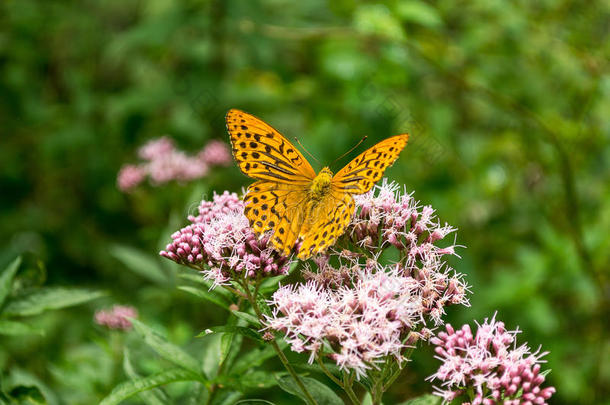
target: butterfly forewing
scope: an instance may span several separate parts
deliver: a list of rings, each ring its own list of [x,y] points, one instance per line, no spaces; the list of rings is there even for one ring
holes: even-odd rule
[[[305,158],[288,140],[272,127],[254,116],[236,109],[232,109],[227,113],[226,122],[233,149],[233,154],[242,172],[248,176],[256,179],[293,184],[308,185],[315,176],[314,170]]]
[[[368,192],[376,182],[380,180],[385,170],[394,163],[405,146],[409,137],[408,133],[391,137],[378,143],[355,158],[342,169],[332,179],[333,189],[353,194],[362,194]]]

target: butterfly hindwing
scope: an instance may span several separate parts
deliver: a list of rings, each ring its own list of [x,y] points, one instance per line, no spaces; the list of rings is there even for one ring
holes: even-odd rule
[[[380,142],[362,153],[349,163],[334,176],[332,181],[333,189],[338,190],[352,194],[362,194],[368,192],[376,182],[380,180],[385,170],[393,164],[408,141],[409,135],[404,134],[391,137]]]
[[[336,191],[331,191],[327,197],[319,203],[317,207],[310,212],[303,228],[303,242],[299,251],[298,257],[304,259],[314,254],[326,251],[327,248],[334,245],[336,241],[344,232],[351,220],[355,207],[354,198],[348,193]]]
[[[301,206],[303,202],[307,197],[306,190],[301,187],[281,183],[277,183],[266,181],[258,181],[248,186],[248,191],[244,199],[245,206],[244,213],[249,220],[252,228],[256,233],[260,235],[268,231],[273,230],[272,242],[279,249],[283,249],[286,240],[289,235],[290,227],[284,223],[289,223],[288,219],[295,214],[294,210]]]
[[[233,154],[241,171],[248,176],[256,179],[291,184],[308,184],[315,176],[315,172],[309,163],[297,149],[283,136],[269,125],[252,115],[236,109],[231,109],[226,116],[226,123],[233,149]]]

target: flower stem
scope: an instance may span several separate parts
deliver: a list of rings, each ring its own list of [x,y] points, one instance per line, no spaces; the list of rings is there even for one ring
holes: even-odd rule
[[[271,344],[286,369],[300,389],[304,395],[308,404],[313,405],[317,405],[317,403],[308,391],[300,378],[275,340],[271,340]],[[242,285],[251,304],[261,324],[264,320],[263,315],[256,301],[256,297],[253,296],[248,287],[247,283],[244,282]],[[258,286],[256,286],[255,291],[258,291]]]
[[[355,405],[359,405],[360,402],[355,394],[352,389],[351,384],[347,385],[336,377],[327,369],[319,355],[315,357],[322,370],[332,381],[343,389],[347,394],[351,402]]]

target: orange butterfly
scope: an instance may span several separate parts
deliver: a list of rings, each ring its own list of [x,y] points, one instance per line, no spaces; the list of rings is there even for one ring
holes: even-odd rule
[[[236,109],[231,109],[226,116],[226,124],[231,140],[234,157],[243,173],[257,181],[249,186],[244,200],[246,204],[244,212],[255,232],[260,235],[272,229],[271,241],[275,248],[288,256],[298,240],[303,240],[297,256],[302,260],[331,247],[344,232],[351,219],[355,206],[352,195],[367,193],[382,176],[386,168],[393,164],[408,141],[409,134],[396,135],[380,142],[359,155],[334,176],[328,167],[324,167],[317,175],[307,160],[288,140],[272,127],[254,116]]]

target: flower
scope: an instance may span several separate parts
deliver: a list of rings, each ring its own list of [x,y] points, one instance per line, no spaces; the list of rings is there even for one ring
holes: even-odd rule
[[[146,175],[146,171],[140,167],[135,165],[126,165],[121,168],[117,177],[117,185],[120,190],[126,192],[131,190],[137,186],[145,179]]]
[[[232,158],[230,150],[226,143],[216,140],[212,140],[199,152],[198,157],[211,166],[229,166],[232,162]]]
[[[174,143],[170,138],[164,136],[159,138],[153,139],[149,141],[138,149],[138,155],[141,159],[151,161],[157,159],[162,158],[172,153],[176,150]]]
[[[191,224],[174,233],[172,237],[173,241],[159,254],[180,264],[184,264],[202,270],[206,278],[214,280],[215,284],[223,284],[235,277],[246,277],[255,278],[261,276],[272,276],[288,273],[289,259],[275,251],[269,242],[269,235],[263,235],[259,239],[249,226],[249,222],[243,213],[244,204],[235,193],[225,192],[219,195],[214,194],[213,201],[202,201],[198,210],[200,215],[187,217]]]
[[[546,377],[540,373],[542,359],[549,352],[532,352],[526,344],[516,347],[516,331],[507,331],[503,322],[495,321],[495,314],[490,321],[487,317],[474,336],[468,324],[457,330],[450,325],[446,324],[446,332],[442,332],[430,340],[436,347],[437,358],[443,362],[438,370],[428,379],[442,381],[442,387],[436,387],[436,394],[443,397],[446,403],[467,396],[467,392],[474,392],[473,397],[463,399],[462,404],[482,404],[486,405],[501,404],[545,404],[555,391],[554,387],[540,388]]]
[[[455,255],[455,244],[442,248],[434,244],[457,230],[447,224],[441,226],[435,216],[435,210],[429,206],[422,206],[409,194],[400,192],[400,186],[396,183],[383,179],[382,186],[376,186],[369,192],[355,197],[356,210],[348,231],[354,242],[365,248],[377,251],[384,247],[392,245],[404,253],[408,262],[425,261],[430,261],[448,254]]]
[[[227,166],[232,159],[227,145],[219,141],[211,141],[197,156],[191,156],[176,148],[173,141],[167,137],[162,137],[148,142],[138,149],[138,156],[144,161],[137,165],[126,165],[120,170],[117,180],[118,188],[123,191],[128,191],[141,183],[147,176],[153,185],[161,185],[173,181],[185,182],[205,177],[209,172],[210,166]]]
[[[283,332],[293,351],[310,353],[310,363],[323,348],[332,348],[332,352],[326,353],[342,369],[352,369],[360,379],[370,368],[390,355],[400,363],[405,360],[402,351],[420,339],[425,339],[430,333],[425,327],[428,310],[427,297],[429,293],[423,287],[427,284],[407,274],[401,265],[383,267],[372,260],[363,265],[352,263],[348,267],[352,280],[341,284],[346,269],[332,269],[327,265],[322,271],[327,275],[296,286],[283,286],[278,289],[270,302],[273,312],[272,316],[267,316],[265,321],[267,328]],[[319,280],[332,280],[328,285],[322,284]],[[327,288],[339,284],[338,288]],[[439,291],[440,297],[445,293]]]
[[[132,328],[132,324],[128,318],[137,318],[138,312],[134,307],[128,306],[115,305],[110,309],[97,311],[94,316],[94,320],[98,325],[105,326],[112,329],[128,330]]]

